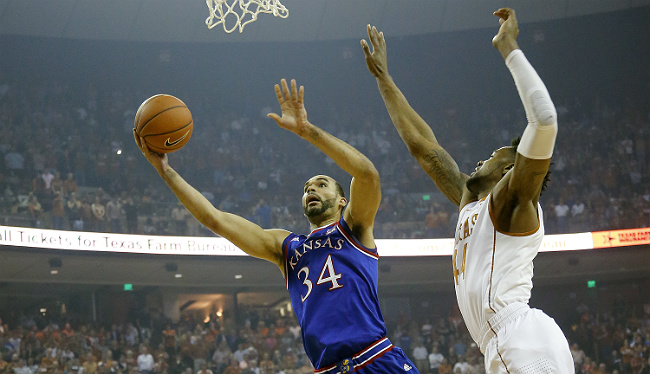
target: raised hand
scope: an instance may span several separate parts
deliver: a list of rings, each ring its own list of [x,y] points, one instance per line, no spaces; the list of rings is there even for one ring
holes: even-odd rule
[[[493,39],[492,42],[495,47],[499,48],[499,44],[510,41],[514,41],[517,37],[519,32],[518,25],[514,9],[508,8],[502,8],[493,13],[493,14],[499,18],[500,28],[497,34]]]
[[[387,66],[386,45],[383,32],[378,32],[375,26],[367,25],[367,31],[370,42],[374,50],[371,52],[368,44],[365,39],[361,39],[361,45],[365,55],[365,59],[369,70],[375,77],[379,77],[382,75],[387,73]]]
[[[278,125],[282,128],[295,133],[301,135],[308,126],[307,115],[304,105],[304,87],[301,85],[298,91],[295,79],[291,79],[291,91],[287,84],[286,79],[281,79],[281,88],[276,83],[275,88],[276,95],[282,111],[282,116],[275,113],[269,113],[268,116],[276,121]]]
[[[502,8],[493,13],[493,14],[499,18],[500,28],[497,34],[492,40],[492,45],[498,49],[504,59],[513,51],[520,48],[516,40],[519,32],[518,25],[514,10],[509,8]]]

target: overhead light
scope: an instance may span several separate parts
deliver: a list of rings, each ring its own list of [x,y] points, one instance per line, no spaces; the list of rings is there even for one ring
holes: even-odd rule
[[[175,276],[175,278],[181,278],[184,276],[180,273],[176,273]]]
[[[55,275],[59,273],[58,269],[51,269],[50,272],[50,274]]]
[[[238,274],[234,276],[236,280],[237,279],[242,279],[243,277],[243,275],[239,274]]]

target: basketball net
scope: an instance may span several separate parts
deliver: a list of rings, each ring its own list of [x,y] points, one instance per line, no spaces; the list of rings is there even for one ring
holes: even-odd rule
[[[210,15],[205,22],[207,26],[211,29],[221,24],[226,33],[231,33],[238,27],[240,34],[247,24],[256,21],[258,13],[272,13],[275,17],[288,18],[288,9],[277,0],[205,0],[210,11]],[[225,21],[228,16],[237,21],[232,28],[227,28]]]

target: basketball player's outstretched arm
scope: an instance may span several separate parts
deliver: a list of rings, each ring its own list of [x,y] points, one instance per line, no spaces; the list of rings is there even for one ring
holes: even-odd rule
[[[372,46],[372,53],[366,40],[361,41],[362,46],[369,71],[375,76],[380,92],[392,121],[400,136],[406,145],[411,155],[415,157],[421,166],[444,194],[456,205],[460,205],[465,191],[465,183],[468,178],[466,174],[460,172],[457,164],[445,149],[440,146],[431,128],[410,105],[406,98],[388,73],[387,66],[386,45],[383,33],[368,24],[367,29],[369,39]]]
[[[513,232],[524,232],[528,229],[533,229],[538,225],[537,212],[537,204],[545,176],[548,171],[557,133],[557,114],[548,92],[542,80],[519,48],[517,41],[518,25],[514,10],[507,8],[501,8],[493,14],[499,18],[500,26],[499,31],[492,41],[503,57],[513,77],[527,116],[528,124],[521,138],[513,169],[496,186],[493,193],[492,205],[495,216],[505,218],[505,222],[498,222],[501,229]]]
[[[134,131],[134,137],[138,146],[146,158],[155,168],[177,197],[199,222],[217,234],[227,239],[243,251],[252,256],[270,261],[276,264],[284,274],[284,259],[282,251],[282,242],[289,235],[288,231],[276,229],[266,230],[242,217],[216,209],[202,194],[188,183],[169,165],[167,154],[161,155],[149,150],[145,142]]]
[[[280,127],[292,132],[304,139],[319,149],[333,160],[340,167],[352,176],[349,201],[344,213],[344,217],[362,244],[370,248],[374,247],[374,239],[372,235],[374,220],[381,198],[379,173],[370,160],[355,148],[309,122],[304,105],[304,87],[297,88],[295,80],[291,80],[291,89],[287,84],[286,80],[282,78],[281,85],[275,85],[275,91],[282,110],[282,116],[271,112],[268,116],[276,121]]]

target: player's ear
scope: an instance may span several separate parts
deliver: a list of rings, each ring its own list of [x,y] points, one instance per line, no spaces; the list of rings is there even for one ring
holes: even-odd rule
[[[503,176],[510,170],[514,167],[514,163],[509,163],[508,165],[507,163],[503,170],[502,175]]]
[[[347,204],[347,199],[344,197],[339,197],[339,204],[341,208],[345,207]]]

